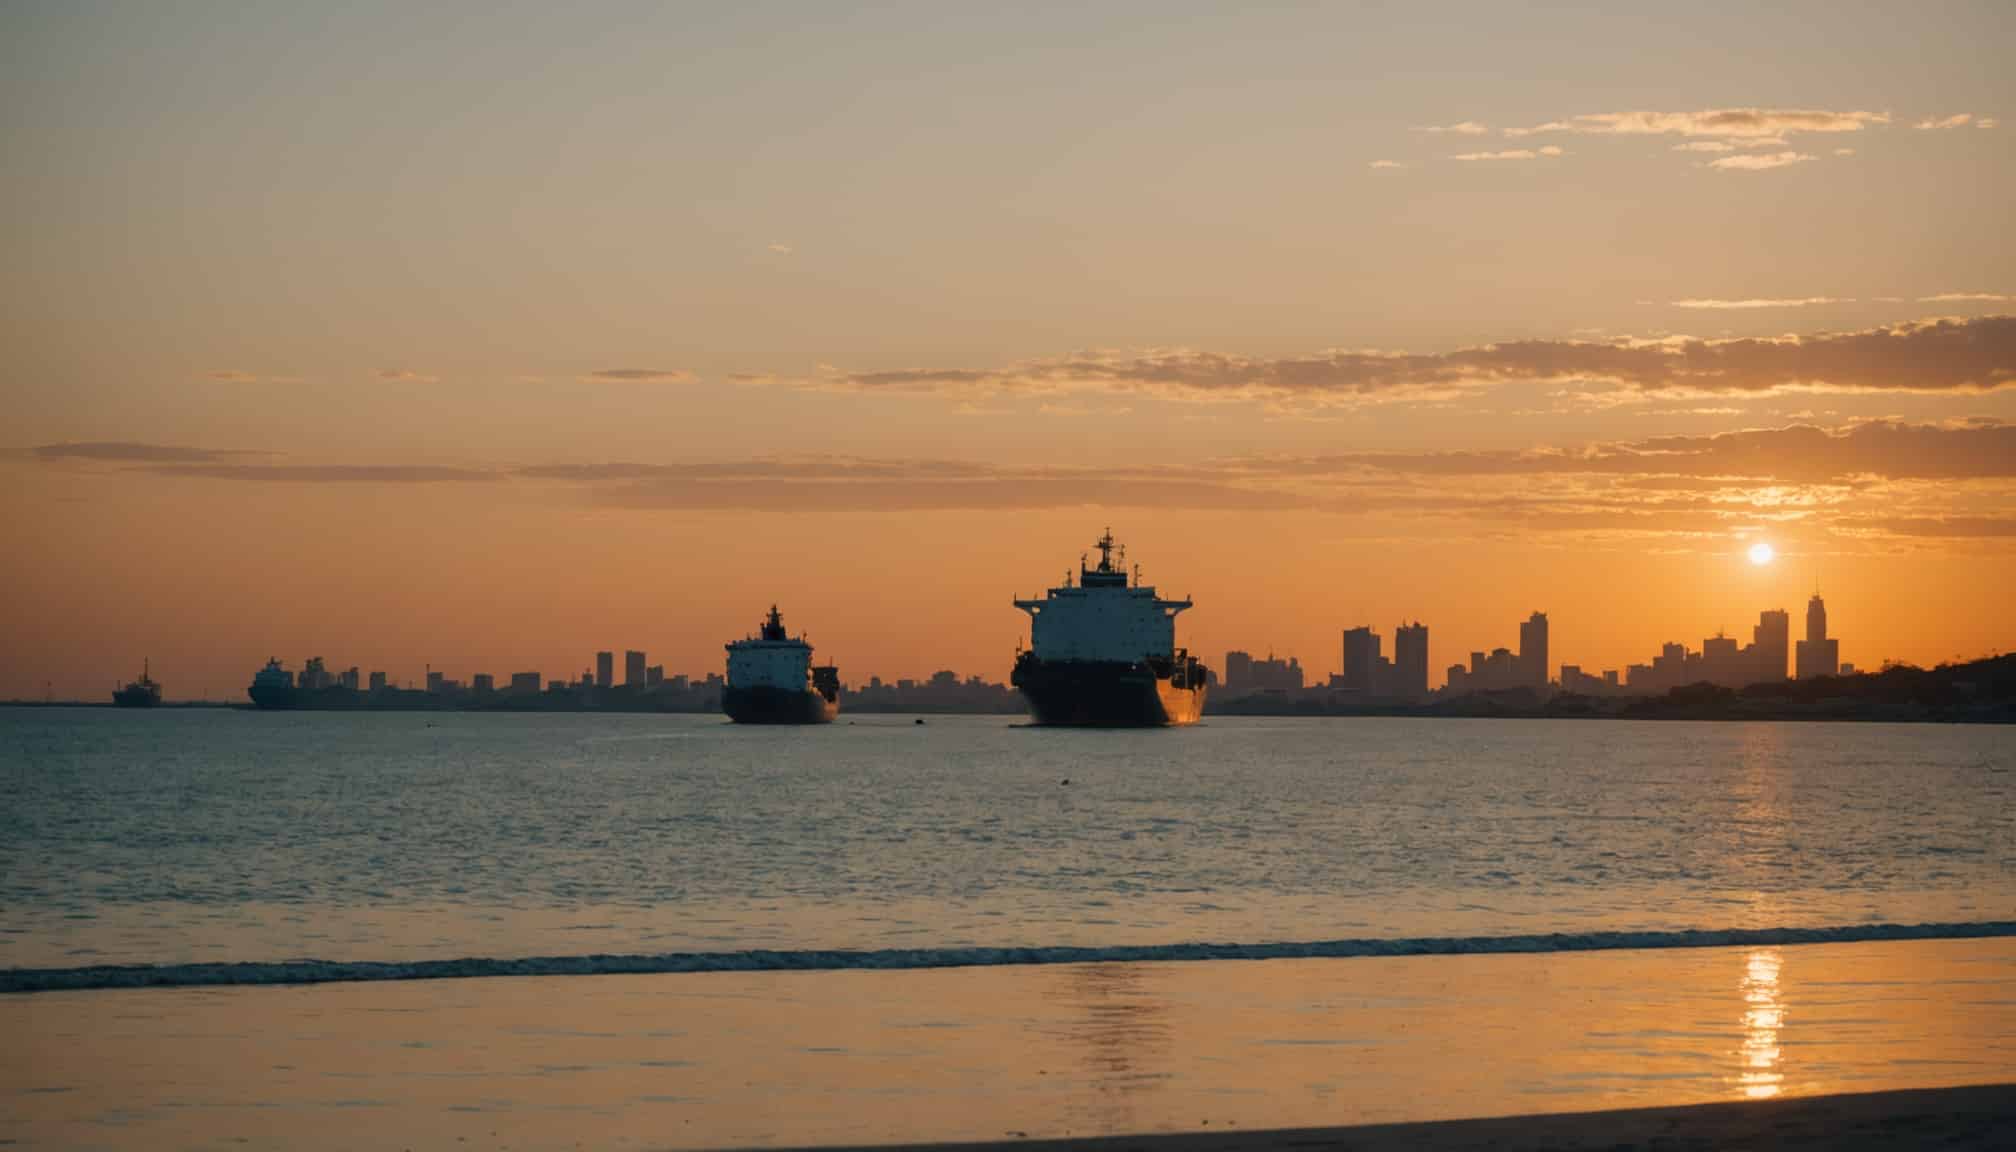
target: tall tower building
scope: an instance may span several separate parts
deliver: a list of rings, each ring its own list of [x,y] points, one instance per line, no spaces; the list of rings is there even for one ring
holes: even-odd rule
[[[1343,677],[1346,688],[1370,694],[1375,690],[1376,668],[1380,660],[1381,638],[1368,627],[1356,627],[1343,632]]]
[[[1753,631],[1753,650],[1756,666],[1753,673],[1759,682],[1775,683],[1787,680],[1787,665],[1790,648],[1789,627],[1789,613],[1783,610],[1767,610],[1760,613],[1759,621]]]
[[[646,681],[646,653],[638,650],[625,650],[625,685],[633,687],[643,687]]]
[[[1807,638],[1798,642],[1795,657],[1797,677],[1801,680],[1835,676],[1839,671],[1838,640],[1828,637],[1825,604],[1817,592],[1809,601],[1806,617]]]
[[[1418,701],[1426,698],[1428,693],[1429,648],[1428,627],[1418,622],[1396,627],[1394,658],[1395,695],[1405,699]]]
[[[1520,645],[1518,658],[1522,682],[1530,686],[1544,689],[1550,680],[1548,619],[1545,613],[1536,611],[1520,625]]]
[[[1228,695],[1252,690],[1252,658],[1250,654],[1241,650],[1227,651],[1224,664],[1223,684]]]
[[[613,651],[601,651],[596,654],[596,667],[594,681],[595,686],[601,688],[608,688],[613,685],[614,677],[614,664]]]

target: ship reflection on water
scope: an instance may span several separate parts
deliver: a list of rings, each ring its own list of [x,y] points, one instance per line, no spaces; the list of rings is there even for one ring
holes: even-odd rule
[[[1747,1099],[1766,1099],[1779,1095],[1784,1087],[1780,1035],[1785,1019],[1785,1008],[1780,997],[1781,952],[1776,949],[1760,949],[1748,953],[1740,988],[1744,1003],[1742,1041],[1740,1051],[1741,1068],[1738,1078],[1742,1096]]]
[[[1172,1082],[1170,1005],[1160,965],[1099,963],[1059,967],[1058,1001],[1067,1006],[1073,1019],[1060,1036],[1080,1054],[1079,1078],[1089,1090],[1081,1099],[1083,1125],[1104,1132],[1137,1131],[1163,1121],[1164,1107],[1144,1099]]]

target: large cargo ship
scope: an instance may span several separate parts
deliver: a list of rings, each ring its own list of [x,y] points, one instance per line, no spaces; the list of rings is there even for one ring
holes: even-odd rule
[[[161,702],[161,685],[152,680],[148,661],[143,661],[143,675],[138,679],[111,693],[115,707],[155,707]]]
[[[1049,589],[1043,599],[1015,600],[1015,605],[1031,615],[1031,647],[1017,657],[1010,681],[1025,697],[1032,717],[1038,724],[1113,727],[1184,725],[1196,722],[1203,712],[1209,670],[1175,644],[1175,616],[1193,606],[1191,600],[1165,600],[1125,570],[1124,553],[1108,530],[1096,544],[1101,556],[1095,568],[1081,560],[1077,581]]]
[[[788,636],[777,608],[773,605],[759,635],[727,644],[727,677],[722,696],[723,711],[735,722],[753,724],[808,724],[832,722],[840,710],[840,685],[835,665],[812,665],[812,646],[802,637]]]

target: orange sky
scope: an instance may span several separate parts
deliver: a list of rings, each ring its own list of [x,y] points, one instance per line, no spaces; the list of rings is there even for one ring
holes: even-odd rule
[[[1518,15],[1489,6],[1379,15],[1152,6],[1010,15],[924,6],[867,13],[688,8],[640,13],[251,9],[230,21],[77,5],[0,15],[0,143],[0,210],[13,256],[1,281],[0,697],[95,696],[150,657],[170,696],[234,697],[268,654],[390,671],[578,673],[598,648],[644,647],[672,671],[708,672],[773,599],[853,681],[954,669],[1003,679],[1025,619],[1008,602],[1056,580],[1109,522],[1164,592],[1197,597],[1180,635],[1216,665],[1229,646],[1297,655],[1316,677],[1336,670],[1342,627],[1428,622],[1434,668],[1515,639],[1519,617],[1549,611],[1555,661],[1613,668],[1802,602],[1818,582],[1846,660],[1931,662],[2016,646],[2016,260],[2007,6],[1957,5],[1905,38],[1883,13],[1702,7],[1663,15],[1648,38],[1644,12]],[[1781,556],[1760,570],[1742,552],[1761,537]],[[1825,19],[1829,52],[1796,48]]]

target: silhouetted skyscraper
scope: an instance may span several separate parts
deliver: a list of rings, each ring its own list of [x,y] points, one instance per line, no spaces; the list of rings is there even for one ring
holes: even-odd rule
[[[1536,611],[1520,627],[1520,646],[1518,658],[1522,679],[1527,684],[1536,688],[1545,688],[1550,680],[1549,661],[1549,628],[1547,614]]]
[[[1417,700],[1425,699],[1428,693],[1429,655],[1428,628],[1418,622],[1411,624],[1404,624],[1397,627],[1394,647],[1395,695],[1404,699]]]
[[[1753,657],[1756,665],[1754,675],[1759,682],[1783,682],[1787,677],[1787,667],[1790,648],[1789,627],[1789,613],[1783,610],[1767,610],[1760,613],[1759,621],[1753,632]]]
[[[1251,690],[1252,658],[1249,653],[1241,650],[1228,651],[1225,658],[1223,682],[1228,695]]]
[[[646,652],[626,649],[625,658],[625,685],[632,687],[644,687],[646,680]]]
[[[1371,694],[1375,688],[1376,669],[1380,661],[1381,638],[1367,626],[1348,629],[1343,633],[1342,668],[1343,685],[1350,690]]]
[[[595,687],[606,688],[613,686],[614,674],[614,664],[613,651],[601,651],[596,654],[596,668],[593,682]]]
[[[1840,668],[1838,640],[1828,638],[1825,604],[1817,592],[1809,601],[1807,609],[1807,638],[1797,643],[1795,660],[1798,679],[1803,680],[1836,675]]]

